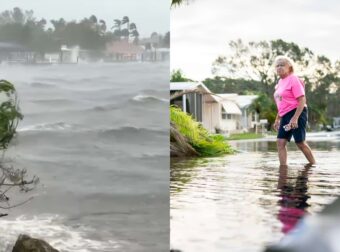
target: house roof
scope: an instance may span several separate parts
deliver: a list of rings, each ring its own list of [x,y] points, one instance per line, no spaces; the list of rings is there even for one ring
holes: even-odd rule
[[[234,102],[230,100],[224,100],[222,101],[221,102],[222,106],[224,109],[226,113],[231,114],[236,114],[241,115],[242,113],[240,109],[235,102]]]
[[[0,42],[0,50],[11,51],[28,51],[28,49],[27,48],[16,43],[10,43],[4,42]]]
[[[236,99],[236,103],[238,104],[240,108],[248,107],[258,96],[256,95],[238,95]]]
[[[205,94],[208,94],[214,102],[219,102],[219,101],[204,84],[200,82],[170,82],[170,91],[188,91],[192,90],[199,89],[203,90]]]
[[[210,92],[210,91],[203,83],[197,82],[170,82],[170,90],[178,90],[182,91],[189,90],[193,90],[201,86],[205,89]]]
[[[219,94],[215,94],[218,96],[223,99],[235,100],[238,95],[237,93],[221,93]]]

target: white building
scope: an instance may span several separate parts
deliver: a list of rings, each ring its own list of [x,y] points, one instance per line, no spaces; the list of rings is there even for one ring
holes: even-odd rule
[[[333,128],[338,129],[336,128],[340,128],[340,117],[333,117]]]
[[[177,92],[183,92],[184,94],[171,101],[171,104],[178,106],[185,112],[191,114],[196,121],[201,122],[204,127],[210,132],[231,133],[247,131],[255,125],[251,123],[253,119],[253,114],[248,111],[249,104],[257,97],[255,96],[244,97],[236,94],[213,94],[203,83],[197,82],[172,82],[170,85],[170,91],[172,96]],[[259,119],[255,116],[254,121]]]
[[[236,102],[241,110],[242,112],[241,128],[245,130],[249,130],[250,128],[254,128],[255,124],[259,122],[259,117],[258,113],[255,112],[250,110],[250,105],[256,100],[258,96],[256,95],[238,95],[236,98]]]

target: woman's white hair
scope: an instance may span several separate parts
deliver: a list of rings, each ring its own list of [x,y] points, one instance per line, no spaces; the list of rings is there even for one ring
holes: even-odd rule
[[[277,62],[277,61],[282,60],[283,60],[288,63],[288,64],[290,67],[291,73],[293,73],[295,68],[294,64],[295,66],[295,64],[293,60],[287,56],[281,55],[280,55],[276,57],[274,61],[275,66]]]

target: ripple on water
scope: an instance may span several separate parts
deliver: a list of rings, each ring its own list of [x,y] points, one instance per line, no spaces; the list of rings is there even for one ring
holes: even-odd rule
[[[208,251],[261,251],[266,244],[277,241],[287,232],[292,229],[298,220],[305,214],[313,214],[321,210],[325,205],[330,203],[340,192],[340,173],[337,168],[339,161],[339,148],[333,148],[326,144],[322,144],[320,149],[315,143],[313,147],[319,166],[308,168],[303,167],[306,162],[302,154],[290,145],[289,157],[291,164],[287,170],[279,167],[276,154],[270,143],[254,144],[258,147],[242,144],[243,152],[233,155],[215,158],[204,158],[176,161],[171,163],[171,246],[187,252],[200,250],[204,249]]]

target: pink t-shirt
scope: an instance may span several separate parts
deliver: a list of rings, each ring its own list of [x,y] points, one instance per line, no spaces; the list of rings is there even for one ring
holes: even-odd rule
[[[275,87],[274,97],[278,110],[279,117],[284,115],[290,111],[298,107],[298,102],[297,98],[305,95],[304,84],[296,75],[292,74],[291,74],[286,77],[282,79],[280,79],[278,83]]]

